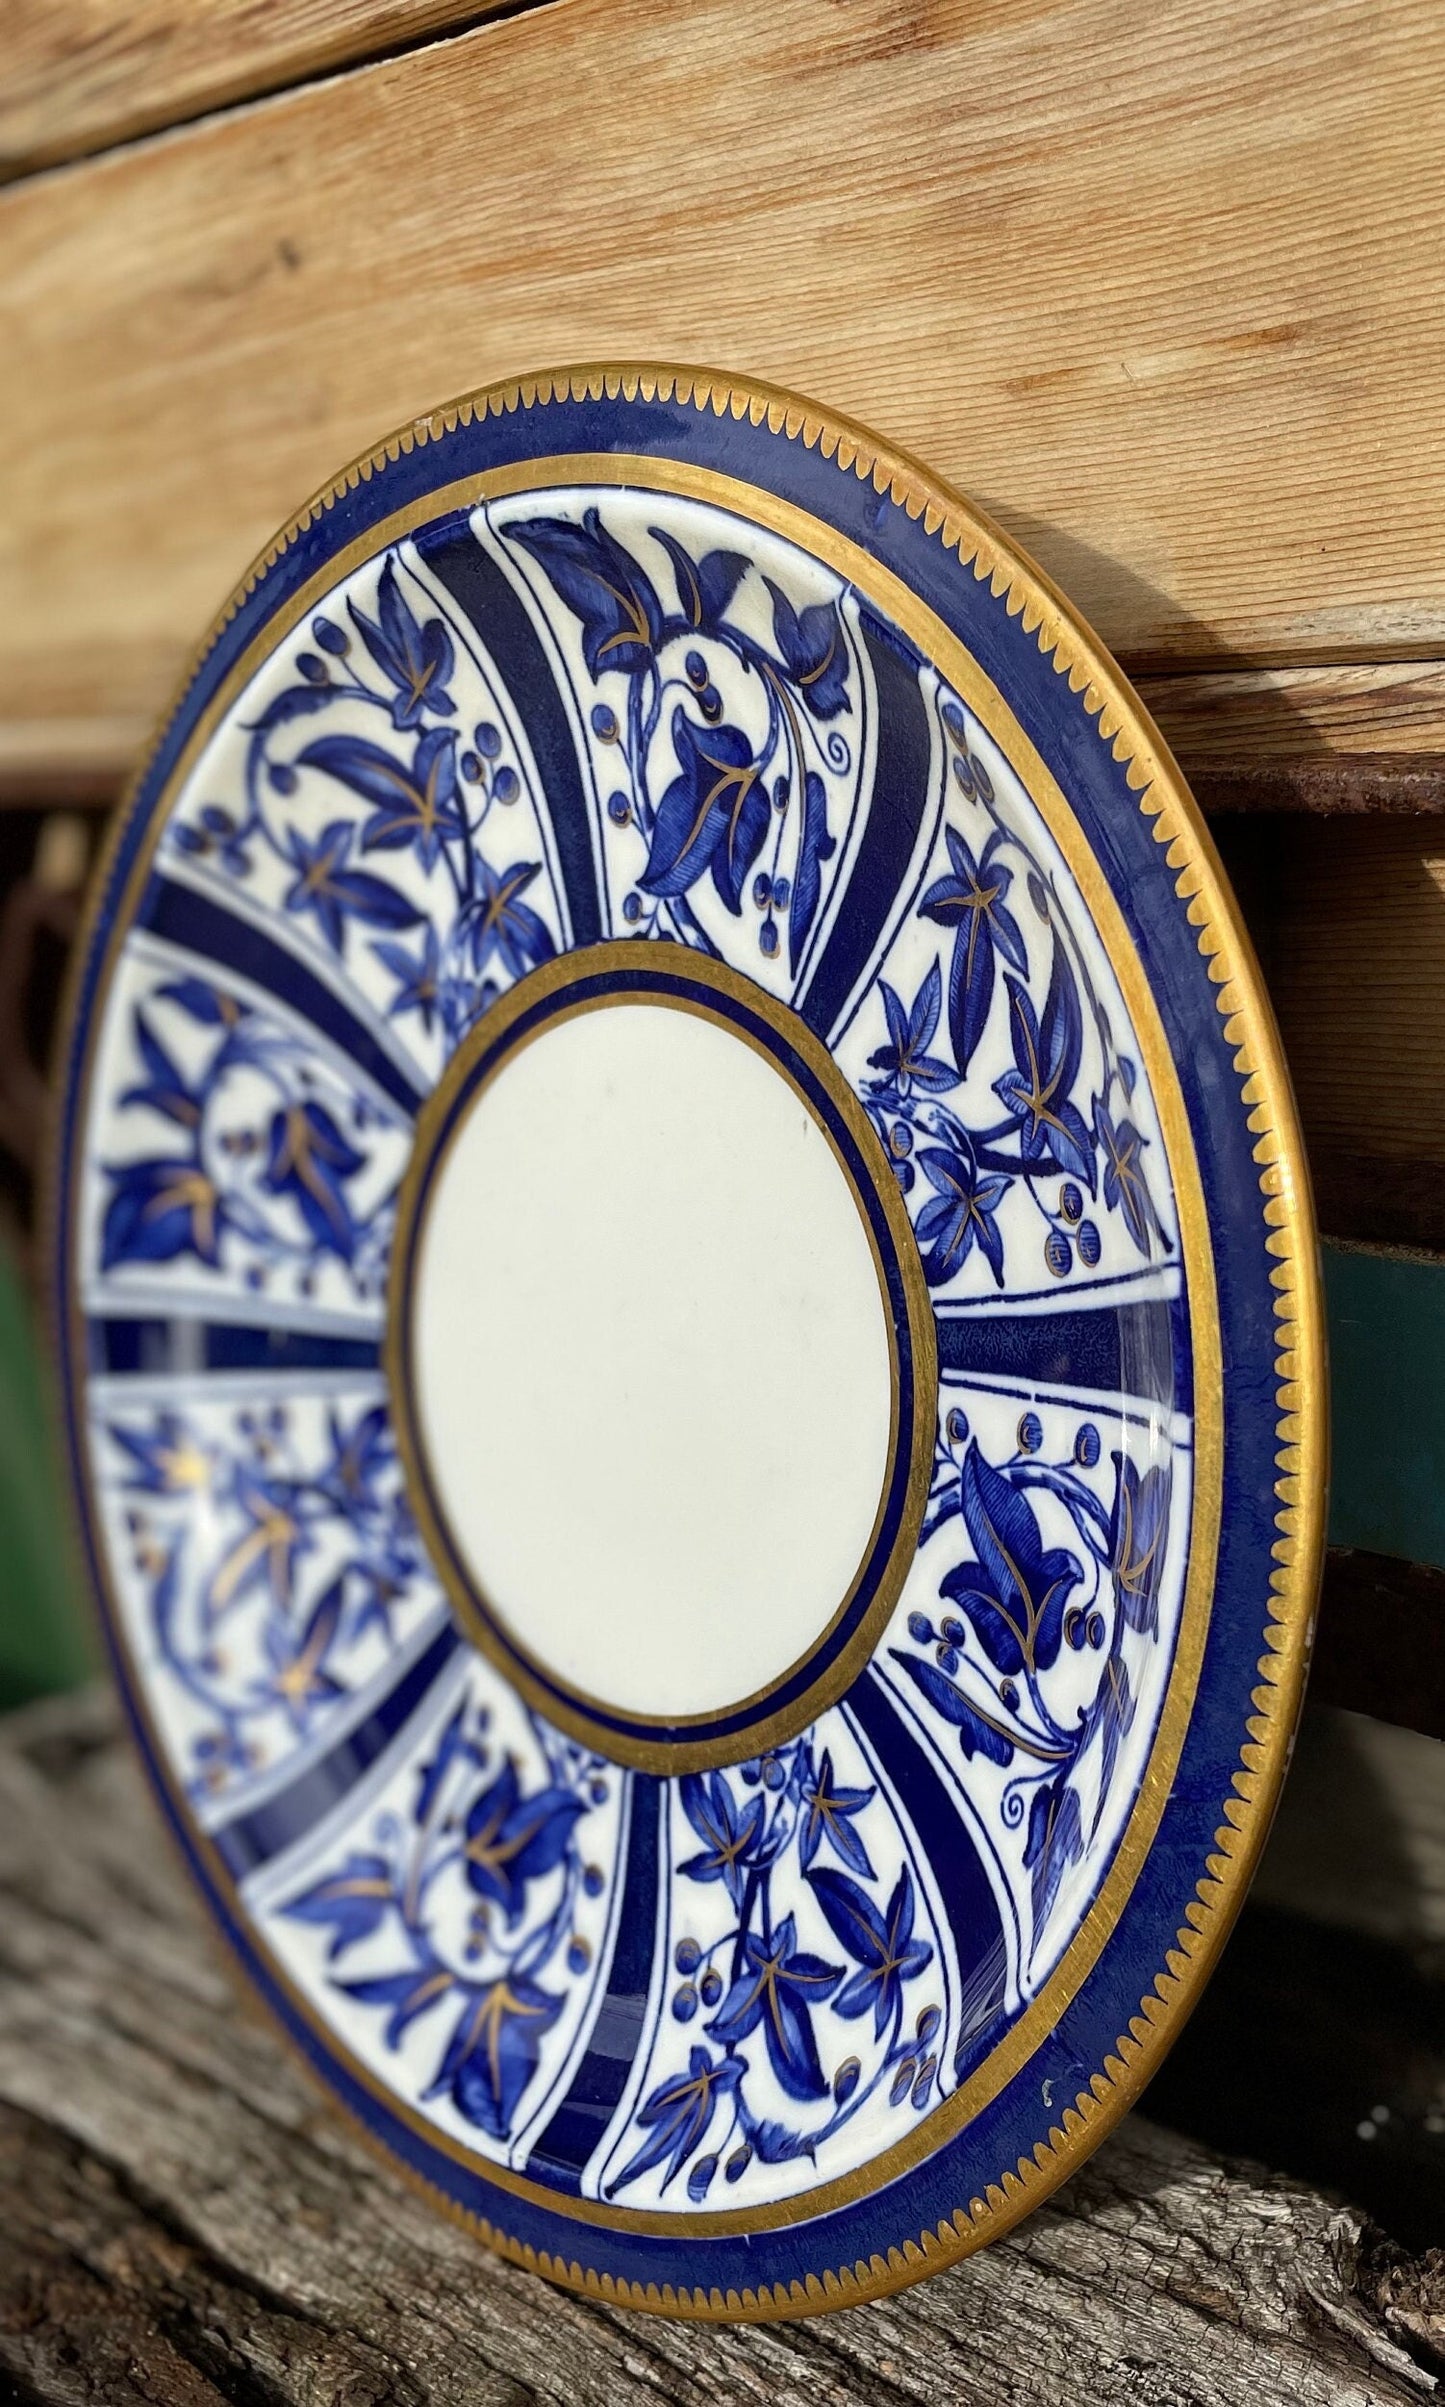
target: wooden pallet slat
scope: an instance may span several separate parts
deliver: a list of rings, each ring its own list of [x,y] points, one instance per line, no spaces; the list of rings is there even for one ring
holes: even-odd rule
[[[682,35],[670,0],[567,0],[0,193],[0,723],[147,721],[245,560],[339,462],[448,393],[562,358],[699,355],[778,379],[878,425],[1001,514],[1136,671],[1445,656],[1445,467],[1434,403],[1445,365],[1435,126],[1445,114],[1445,18],[1430,0],[1194,0],[1136,21],[1101,0],[940,4],[903,19],[887,0],[780,9],[770,0],[695,0]]]

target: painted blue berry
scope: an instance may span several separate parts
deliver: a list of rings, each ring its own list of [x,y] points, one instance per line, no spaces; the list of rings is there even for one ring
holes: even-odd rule
[[[908,1626],[909,1635],[919,1644],[931,1643],[936,1636],[931,1620],[920,1612],[915,1611],[909,1615]]]
[[[1024,1454],[1033,1454],[1038,1452],[1043,1442],[1043,1428],[1038,1415],[1031,1410],[1025,1412],[1020,1418],[1017,1429],[1017,1449]]]
[[[614,712],[605,704],[596,704],[591,711],[591,725],[594,733],[602,742],[614,742],[618,737],[618,723]]]
[[[1091,1219],[1080,1222],[1076,1237],[1080,1260],[1091,1269],[1098,1264],[1101,1256],[1101,1239],[1096,1225]]]
[[[341,628],[324,617],[318,616],[311,621],[311,632],[314,640],[321,649],[337,657],[344,656],[349,649],[349,638]]]
[[[478,751],[486,758],[495,758],[501,749],[502,739],[500,731],[493,722],[481,722],[474,728],[474,740]]]
[[[615,824],[621,826],[628,824],[632,816],[632,806],[627,794],[620,790],[616,790],[609,797],[607,807],[609,819]]]
[[[1069,1241],[1059,1229],[1050,1230],[1044,1246],[1044,1258],[1049,1271],[1057,1278],[1064,1278],[1072,1267],[1073,1253]]]
[[[697,1940],[691,1937],[684,1937],[678,1942],[674,1952],[674,1960],[677,1971],[685,1975],[694,1973],[701,1959],[701,1947]]]
[[[1071,1224],[1077,1223],[1082,1215],[1083,1205],[1082,1194],[1077,1184],[1072,1181],[1066,1181],[1060,1191],[1059,1207],[1062,1217]]]
[[[696,1987],[689,1981],[681,1984],[675,1992],[672,2001],[672,2012],[675,2019],[685,2024],[696,2016],[699,2001]]]
[[[1076,1461],[1082,1468],[1093,1468],[1100,1458],[1101,1446],[1099,1432],[1093,1424],[1085,1422],[1076,1434],[1074,1452]]]

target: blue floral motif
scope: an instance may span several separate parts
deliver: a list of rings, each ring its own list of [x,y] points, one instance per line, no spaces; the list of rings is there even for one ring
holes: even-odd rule
[[[442,615],[409,599],[417,580],[388,552],[378,574],[374,617],[352,595],[345,605],[351,628],[322,612],[289,662],[294,676],[249,725],[241,813],[209,801],[173,831],[182,853],[215,860],[224,874],[242,883],[253,877],[257,855],[268,855],[287,875],[281,907],[313,931],[331,956],[350,964],[360,943],[393,979],[388,1015],[440,1033],[449,1052],[497,995],[499,972],[514,980],[553,955],[557,940],[545,914],[522,895],[543,876],[543,863],[503,837],[507,813],[526,790],[495,720],[481,719],[469,734],[457,722],[459,646]],[[355,719],[374,715],[376,734],[359,732]],[[312,722],[329,715],[333,726],[312,733]]]
[[[951,825],[944,830],[951,871],[928,887],[919,904],[920,915],[954,931],[949,984],[949,1022],[959,1073],[967,1071],[980,1040],[992,1003],[996,951],[1020,974],[1027,974],[1027,953],[1018,924],[1006,904],[1013,873],[997,859],[1004,838],[998,828],[991,833],[978,860],[960,832]]]
[[[456,708],[446,686],[454,667],[454,651],[448,631],[439,616],[420,623],[400,592],[394,559],[387,558],[378,584],[378,621],[372,621],[351,601],[348,612],[374,662],[394,688],[389,705],[393,723],[398,730],[416,727],[424,712],[450,717]],[[326,651],[334,656],[346,649],[340,630],[321,620],[316,627]]]
[[[1110,1804],[1120,1748],[1137,1715],[1137,1695],[1124,1648],[1129,1637],[1159,1643],[1158,1601],[1169,1525],[1171,1474],[1167,1461],[1140,1466],[1123,1451],[1113,1453],[1114,1491],[1108,1506],[1085,1476],[1101,1459],[1095,1425],[1080,1425],[1067,1461],[1047,1461],[1038,1413],[1021,1415],[1016,1453],[1004,1463],[990,1463],[962,1412],[948,1413],[938,1449],[926,1540],[957,1517],[972,1552],[942,1573],[938,1593],[948,1609],[938,1620],[917,1609],[907,1617],[911,1647],[892,1646],[889,1652],[937,1719],[957,1732],[960,1752],[1010,1774],[1000,1799],[1005,1828],[1024,1831],[1022,1867],[1030,1876],[1035,1952],[1069,1868],[1082,1862]],[[1079,1549],[1047,1545],[1031,1495],[1042,1494],[1065,1508]],[[1092,1654],[1101,1659],[1091,1695],[1080,1709],[1071,1664]]]
[[[914,1937],[914,1892],[911,1874],[905,1865],[882,1913],[856,1881],[827,1867],[811,1875],[811,1886],[837,1939],[860,1969],[849,1978],[833,2000],[836,2013],[848,2019],[873,2012],[875,2037],[881,2038],[888,2025],[901,2017],[903,1983],[915,1977],[932,1959],[929,1943]]]
[[[374,1118],[366,1104],[336,1078],[323,1100],[315,1052],[268,1015],[195,976],[160,985],[132,1014],[133,1039],[147,1075],[122,1093],[118,1108],[125,1113],[150,1112],[168,1123],[173,1135],[168,1152],[104,1165],[110,1192],[100,1221],[100,1269],[193,1259],[211,1269],[222,1268],[228,1236],[253,1285],[264,1286],[276,1272],[288,1268],[304,1288],[313,1281],[318,1255],[329,1255],[343,1266],[357,1294],[371,1293],[379,1283],[390,1231],[390,1212],[371,1193],[364,1220],[353,1197],[356,1181],[373,1177]],[[194,1075],[185,1078],[155,1028],[155,1015],[164,1008],[201,1043],[204,1059]],[[237,1125],[236,1097],[247,1097],[247,1126]],[[258,1095],[271,1098],[257,1117]]]
[[[668,607],[653,577],[593,505],[577,521],[549,516],[510,523],[506,537],[535,561],[577,623],[586,672],[599,687],[614,676],[626,682],[619,710],[600,700],[591,709],[592,730],[602,743],[617,745],[624,779],[607,807],[618,825],[634,825],[647,850],[623,916],[638,934],[664,934],[693,945],[709,944],[688,898],[706,877],[731,917],[758,911],[757,946],[766,960],[779,956],[785,923],[789,965],[796,974],[821,898],[823,864],[836,852],[824,772],[842,773],[851,765],[852,751],[836,723],[853,712],[851,657],[837,600],[797,604],[772,578],[761,579],[771,603],[772,645],[761,642],[735,604],[750,572],[746,556],[719,546],[695,556],[675,534],[660,526],[648,530],[669,561],[677,607]],[[759,741],[724,711],[718,658],[701,646],[718,646],[745,675],[739,705],[750,687],[766,706],[766,726]],[[781,867],[788,820],[802,809],[791,877]],[[670,771],[659,795],[653,792],[658,759],[665,752]]]
[[[726,2046],[740,2045],[761,2027],[774,2072],[789,2095],[800,2100],[820,2099],[827,2090],[817,2051],[811,2014],[835,1994],[844,1969],[797,1947],[794,1916],[788,1914],[769,1937],[746,1929],[741,1936],[741,1966],[708,2030],[714,2038]]]
[[[715,2057],[703,2046],[692,2047],[687,2071],[657,2085],[640,2108],[636,2119],[651,2134],[621,2172],[612,2190],[623,2188],[644,2173],[666,2162],[662,2190],[695,2154],[709,2130],[719,2101],[737,2090],[745,2068],[736,2056]],[[694,2201],[704,2196],[717,2167],[717,2156],[696,2159],[687,2187]]]
[[[190,1715],[191,1786],[205,1796],[267,1766],[313,1730],[390,1652],[400,1610],[434,1594],[406,1497],[384,1405],[331,1406],[315,1436],[298,1427],[292,1407],[232,1410],[213,1420],[173,1408],[149,1408],[137,1418],[114,1412],[107,1423],[132,1551],[159,1663]]]
[[[1104,1246],[1084,1203],[1100,1194],[1141,1255],[1161,1262],[1174,1250],[1143,1167],[1147,1139],[1127,1112],[1137,1076],[1132,1060],[1117,1050],[1083,953],[1024,834],[1004,818],[983,762],[969,748],[966,716],[955,697],[944,694],[938,706],[958,798],[951,807],[985,830],[978,843],[949,815],[942,831],[947,868],[924,887],[913,920],[949,931],[946,1049],[938,1040],[943,1000],[942,964],[935,955],[909,1008],[886,978],[876,984],[887,1039],[870,1052],[863,1096],[905,1194],[918,1195],[919,1172],[933,1192],[912,1208],[930,1286],[951,1285],[977,1253],[997,1289],[1005,1286],[1009,1197],[1021,1190],[1030,1198],[1042,1224],[1044,1266],[1053,1279],[1098,1266]],[[1011,1062],[985,1085],[982,1065],[997,1045],[984,1039],[1001,1011]],[[1013,892],[1023,881],[1037,933],[1028,937]],[[1095,1030],[1103,1067],[1086,1075],[1086,1029]]]
[[[736,2182],[754,2157],[769,2165],[815,2156],[880,2090],[896,2109],[905,2096],[919,2110],[932,2095],[937,2066],[919,2035],[936,2033],[942,2015],[930,2004],[905,2033],[906,1990],[935,1960],[932,1942],[915,1933],[917,1886],[906,1861],[885,1896],[880,1887],[865,1834],[877,1788],[839,1783],[832,1750],[809,1733],[751,1765],[682,1778],[678,1801],[703,1848],[676,1864],[679,1880],[724,1887],[732,1913],[707,1948],[687,1934],[676,1942],[671,2017],[685,2025],[704,2011],[703,2036],[720,2055],[694,2045],[687,2073],[672,2073],[650,2091],[635,2120],[649,2135],[607,2185],[612,2196],[665,2162],[664,2187],[688,2164],[688,2195],[696,2201],[708,2191],[726,2148],[725,2180]],[[805,1905],[834,1950],[826,1955],[799,1933],[799,1910]],[[764,2074],[799,2113],[780,2119],[758,2092]],[[731,2114],[724,2141],[700,2154],[724,2098]],[[872,2019],[872,2061],[865,2069],[852,2025]]]
[[[413,2023],[439,2009],[435,2069],[423,2094],[447,2097],[461,2118],[496,2141],[508,2140],[541,2059],[544,2042],[568,2005],[569,1983],[586,1956],[573,1932],[574,1911],[585,1876],[577,1825],[607,1797],[610,1768],[530,1715],[531,1736],[547,1770],[541,1787],[529,1784],[514,1754],[499,1755],[486,1707],[466,1695],[452,1713],[419,1775],[414,1808],[406,1819],[382,1815],[374,1847],[356,1853],[284,1902],[283,1917],[329,1932],[328,1965],[333,1967],[364,1942],[385,1961],[364,1973],[334,1971],[328,1976],[343,1995],[383,2016],[382,2043],[394,2052]],[[458,1946],[439,1901],[456,1883],[472,1903],[465,1938]]]

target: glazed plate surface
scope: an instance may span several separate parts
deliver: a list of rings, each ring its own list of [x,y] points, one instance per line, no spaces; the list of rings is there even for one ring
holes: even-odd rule
[[[587,370],[478,396],[398,437],[313,503],[259,564],[206,645],[116,835],[80,955],[55,1196],[65,1413],[83,1529],[120,1677],[171,1826],[247,1974],[331,2092],[406,2171],[508,2253],[595,2292],[680,2313],[785,2314],[888,2291],[1001,2231],[1077,2163],[1148,2077],[1226,1931],[1268,1821],[1297,1707],[1321,1541],[1323,1376],[1311,1233],[1288,1087],[1232,904],[1180,778],[1106,655],[999,531],[915,467],[808,405],[715,376]]]

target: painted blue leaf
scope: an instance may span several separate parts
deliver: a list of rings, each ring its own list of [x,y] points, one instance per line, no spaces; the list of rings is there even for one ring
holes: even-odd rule
[[[700,631],[714,629],[721,620],[749,563],[745,554],[716,549],[695,560],[681,543],[660,526],[648,530],[668,554],[673,569],[681,611],[689,626]]]
[[[575,1823],[586,1809],[583,1800],[569,1789],[552,1785],[526,1796],[521,1793],[516,1767],[509,1758],[496,1779],[477,1796],[468,1812],[464,1826],[463,1863],[468,1882],[478,1894],[493,1899],[504,1908],[509,1924],[515,1925],[523,1911],[527,1882],[555,1870],[568,1850]]]
[[[648,862],[638,884],[647,892],[662,897],[680,897],[710,868],[719,897],[734,915],[740,914],[745,885],[766,837],[769,819],[767,794],[747,736],[727,723],[706,730],[696,726],[680,704],[673,714],[672,736],[679,769],[658,803]]]
[[[460,2114],[498,2140],[508,2138],[519,2102],[539,2063],[542,2041],[562,2011],[566,1997],[544,1991],[536,1982],[511,1970],[503,1977],[470,1993],[427,2096],[448,2092]]]
[[[329,1874],[279,1909],[287,1918],[331,1930],[330,1960],[335,1960],[346,1948],[374,1934],[397,1899],[386,1860],[376,1853],[352,1852],[336,1872]]]
[[[932,1945],[913,1936],[915,1908],[912,1876],[905,1863],[885,1908],[881,1911],[854,1880],[828,1867],[808,1875],[812,1890],[836,1938],[859,1968],[834,1998],[834,2010],[847,2020],[873,2011],[876,2037],[901,2010],[903,1983],[916,1977],[932,1959]]]
[[[814,771],[808,771],[804,780],[804,818],[789,910],[789,961],[796,975],[804,945],[815,918],[821,893],[822,865],[834,855],[838,845],[828,829],[826,789],[822,778]]]
[[[580,624],[584,661],[594,680],[610,669],[633,675],[650,667],[662,632],[662,611],[650,579],[631,553],[605,529],[596,506],[586,510],[580,524],[558,518],[539,518],[510,525],[507,537],[533,555]]]
[[[344,1187],[347,1180],[365,1167],[366,1157],[350,1144],[325,1106],[313,1098],[278,1108],[270,1124],[268,1156],[262,1177],[272,1192],[292,1197],[317,1243],[346,1261],[352,1260],[359,1231]]]
[[[776,1927],[769,1941],[749,1930],[742,1934],[738,1971],[708,2027],[709,2035],[728,2047],[739,2045],[761,2027],[771,2067],[787,2094],[801,2100],[823,2097],[827,2089],[820,2064],[810,2011],[830,1998],[842,1975],[842,1969],[797,1948],[794,1916],[789,1915]]]
[[[613,2195],[649,2170],[666,2163],[663,2188],[696,2150],[710,2127],[719,2097],[734,2093],[745,2072],[742,2062],[733,2057],[715,2057],[702,2045],[691,2048],[688,2071],[672,2076],[652,2090],[638,2112],[637,2120],[651,2135],[608,2188]]]
[[[773,602],[773,634],[790,683],[812,715],[821,720],[833,718],[850,707],[847,692],[849,661],[839,608],[835,602],[822,602],[796,610],[790,598],[770,579],[764,579]]]
[[[1031,1871],[1034,1929],[1036,1940],[1045,1925],[1067,1867],[1083,1857],[1083,1840],[1080,1804],[1076,1791],[1062,1777],[1044,1784],[1036,1791],[1030,1809],[1024,1864]]]
[[[383,2035],[388,2048],[395,2049],[412,2020],[455,1990],[457,1977],[430,1958],[421,1963],[390,1974],[337,1983],[342,1993],[367,2006],[388,2008],[389,2012]]]
[[[1009,1765],[1015,1750],[1006,1735],[971,1704],[960,1688],[933,1661],[890,1648],[891,1657],[905,1669],[933,1708],[959,1729],[961,1750],[970,1760],[976,1751],[1001,1767]]]
[[[456,707],[445,685],[454,667],[454,652],[449,634],[439,616],[420,623],[402,594],[393,557],[388,556],[379,579],[376,622],[351,601],[348,610],[375,665],[395,688],[390,707],[393,723],[399,730],[416,726],[425,710],[448,717]]]
[[[148,1159],[106,1169],[115,1189],[104,1215],[101,1234],[101,1269],[109,1270],[126,1261],[165,1262],[190,1253],[210,1267],[218,1266],[220,1236],[226,1220],[225,1206],[210,1176],[192,1160]]]
[[[306,683],[284,689],[272,699],[256,721],[246,723],[247,732],[259,737],[271,733],[278,727],[326,708],[335,701],[334,690],[329,686]]]

